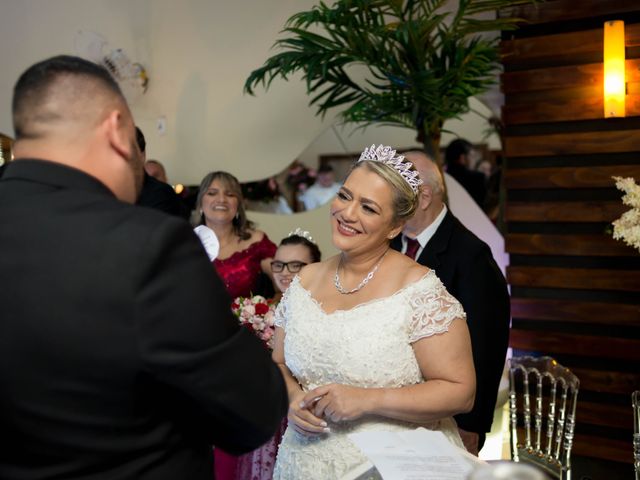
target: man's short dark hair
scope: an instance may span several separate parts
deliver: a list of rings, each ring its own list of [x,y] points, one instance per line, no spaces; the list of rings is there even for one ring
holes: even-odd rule
[[[471,150],[472,150],[473,146],[470,142],[464,139],[459,138],[452,141],[447,147],[445,151],[445,163],[448,165],[456,164],[461,155],[468,155]]]
[[[12,105],[12,113],[16,139],[38,136],[28,128],[32,122],[44,122],[56,120],[62,118],[62,112],[55,112],[38,109],[44,105],[52,85],[62,77],[66,75],[88,78],[96,82],[103,88],[124,100],[124,96],[115,80],[105,68],[82,58],[65,55],[60,55],[37,63],[28,68],[19,78],[14,87]]]
[[[140,128],[137,126],[135,127],[136,133],[136,140],[139,148],[142,153],[146,153],[146,140],[144,135]]]
[[[332,172],[334,171],[333,167],[329,164],[323,164],[319,167],[318,171],[319,175],[321,173],[325,173]]]

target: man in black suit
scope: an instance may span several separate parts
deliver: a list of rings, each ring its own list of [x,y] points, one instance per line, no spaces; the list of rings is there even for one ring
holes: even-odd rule
[[[130,111],[116,83],[103,68],[76,57],[60,56],[33,65],[20,77],[14,89],[13,116],[16,138],[15,157],[0,181],[0,295],[0,479],[73,479],[210,480],[212,475],[212,443],[236,454],[254,449],[272,436],[286,411],[287,397],[281,374],[258,339],[237,324],[221,281],[215,274],[200,243],[186,221],[133,205],[141,188],[143,167]]]
[[[392,247],[409,255],[419,263],[434,270],[449,292],[460,301],[466,313],[472,344],[477,383],[475,403],[472,411],[455,417],[467,450],[477,454],[484,443],[486,432],[490,431],[500,381],[503,370],[508,342],[510,318],[510,302],[506,282],[487,245],[461,224],[458,219],[449,212],[443,201],[444,185],[442,177],[436,165],[422,152],[406,152],[405,157],[413,163],[424,183],[417,212],[406,225],[402,235],[395,238]]]
[[[179,216],[188,219],[189,213],[186,207],[182,205],[178,196],[170,185],[151,176],[144,169],[143,173],[144,177],[143,182],[142,189],[136,203],[138,205],[156,209],[172,215]],[[143,165],[146,159],[146,140],[144,135],[140,128],[136,126],[136,138],[137,144],[142,154]]]

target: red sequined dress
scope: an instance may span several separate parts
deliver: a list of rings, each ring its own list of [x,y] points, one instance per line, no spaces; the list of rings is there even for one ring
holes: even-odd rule
[[[262,239],[249,245],[246,249],[236,252],[229,257],[222,260],[216,259],[212,262],[223,281],[231,298],[234,299],[240,296],[247,297],[256,294],[256,283],[261,272],[261,260],[275,256],[277,247],[265,233]],[[276,444],[271,446],[267,445],[240,457],[229,454],[218,448],[214,449],[215,480],[227,480],[258,479],[271,478],[278,443],[283,433],[279,432]]]
[[[277,248],[265,233],[262,239],[249,245],[246,249],[236,252],[229,257],[223,260],[215,259],[212,263],[225,284],[230,297],[233,299],[239,296],[247,297],[255,294],[256,282],[261,271],[261,261],[266,258],[273,257]]]

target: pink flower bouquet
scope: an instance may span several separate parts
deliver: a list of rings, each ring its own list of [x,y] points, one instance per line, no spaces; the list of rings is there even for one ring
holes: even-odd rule
[[[273,349],[273,337],[275,330],[274,324],[275,316],[274,318],[275,306],[272,302],[259,295],[248,298],[238,297],[233,301],[231,307],[233,312],[238,318],[240,324],[250,328],[269,348]]]

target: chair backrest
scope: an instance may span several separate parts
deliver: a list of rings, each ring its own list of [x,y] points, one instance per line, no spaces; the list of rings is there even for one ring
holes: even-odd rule
[[[634,423],[633,445],[634,463],[635,476],[636,480],[640,480],[640,390],[632,392],[632,400]]]
[[[509,379],[510,383],[509,403],[510,409],[511,455],[514,461],[534,464],[556,479],[571,480],[571,462],[570,458],[575,426],[575,417],[579,380],[570,370],[560,365],[552,357],[537,357],[523,356],[510,359]],[[518,421],[523,425],[524,439],[518,439]]]

